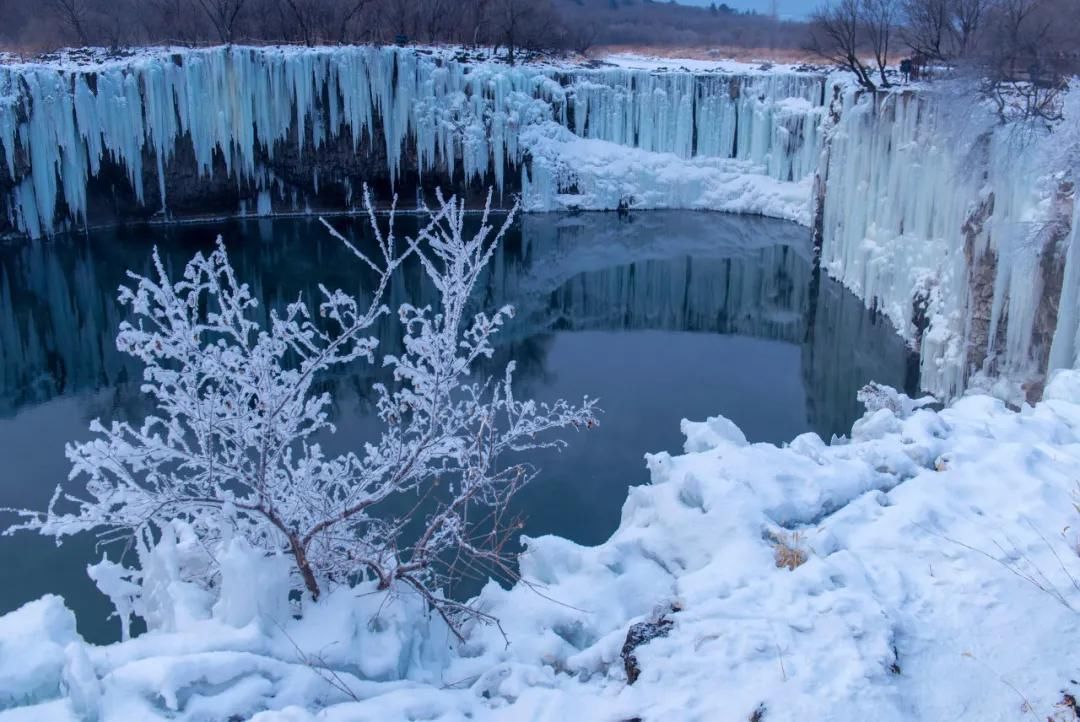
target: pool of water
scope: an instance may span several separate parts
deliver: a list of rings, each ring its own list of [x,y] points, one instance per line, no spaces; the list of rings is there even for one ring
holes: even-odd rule
[[[633,214],[529,215],[516,222],[481,285],[476,303],[491,307],[511,302],[518,312],[501,337],[492,369],[515,359],[519,392],[541,399],[598,397],[604,412],[599,430],[569,436],[570,446],[560,453],[537,452],[529,459],[541,467],[541,476],[516,499],[529,536],[554,533],[590,545],[604,540],[616,528],[628,486],[648,482],[644,453],[681,450],[680,419],[722,414],[736,422],[751,440],[781,443],[809,430],[828,438],[846,432],[860,412],[854,393],[870,379],[909,389],[917,382],[912,356],[887,323],[814,268],[808,230],[785,222],[705,213],[655,212]],[[303,295],[313,299],[319,282],[362,294],[369,280],[358,263],[312,219],[277,219],[95,231],[88,236],[0,246],[0,460],[0,507],[44,509],[58,482],[68,475],[64,444],[86,438],[90,419],[139,418],[146,410],[138,386],[140,367],[115,350],[114,337],[123,313],[115,299],[126,269],[147,271],[151,246],[156,245],[175,273],[197,249],[209,249],[220,232],[240,275],[269,308]],[[95,642],[117,637],[118,623],[105,620],[112,608],[86,577],[85,566],[101,557],[92,538],[75,538],[58,548],[52,540],[25,534],[0,539],[0,614],[45,593],[61,593],[79,616],[80,630]],[[380,372],[361,365],[323,380],[333,397],[338,432],[329,444],[331,452],[352,446],[375,431],[368,389]],[[433,293],[415,268],[406,268],[391,288],[390,304],[432,302]],[[367,220],[334,219],[333,224],[360,244],[368,238]],[[386,349],[397,343],[397,328],[389,322],[376,331]],[[416,220],[403,216],[397,224],[406,233]],[[13,519],[0,513],[0,526]]]

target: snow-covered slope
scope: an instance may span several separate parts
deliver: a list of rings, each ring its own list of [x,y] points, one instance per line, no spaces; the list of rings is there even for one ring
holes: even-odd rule
[[[484,609],[502,618],[502,628],[476,627],[460,647],[405,597],[390,605],[368,590],[340,590],[293,620],[285,605],[280,566],[230,542],[217,552],[223,580],[217,593],[199,592],[183,580],[185,565],[205,552],[179,527],[143,563],[153,592],[145,610],[155,630],[130,641],[99,648],[82,643],[61,600],[50,596],[0,619],[0,720],[192,720],[254,717],[261,722],[325,720],[706,720],[716,722],[807,720],[1074,720],[1063,695],[1078,693],[1074,652],[1080,641],[1080,564],[1076,548],[1075,470],[1080,463],[1080,374],[1069,371],[1058,374],[1040,405],[1014,413],[987,396],[969,396],[940,413],[881,389],[865,397],[869,410],[847,440],[828,445],[809,433],[782,447],[747,443],[737,428],[721,417],[684,425],[686,454],[648,456],[653,484],[632,489],[617,533],[599,547],[586,548],[558,538],[531,539],[521,561],[525,582],[507,590],[491,584],[483,591]],[[669,633],[635,649],[641,677],[629,686],[620,653],[631,623],[670,619]],[[784,539],[807,556],[794,570],[776,566],[774,539]]]

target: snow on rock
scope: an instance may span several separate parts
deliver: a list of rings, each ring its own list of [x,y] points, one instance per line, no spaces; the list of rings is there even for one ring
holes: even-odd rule
[[[708,417],[705,423],[691,421],[683,419],[680,426],[680,430],[686,438],[684,449],[686,453],[695,453],[715,448],[725,443],[733,444],[737,446],[746,446],[748,442],[742,431],[733,422],[722,416]]]
[[[0,712],[0,721],[83,718],[189,720],[253,716],[260,722],[296,722],[399,719],[462,720],[657,719],[746,721],[758,709],[766,720],[976,720],[1061,719],[1063,693],[1077,694],[1074,650],[1080,642],[1080,564],[1076,549],[1076,471],[1080,464],[1080,372],[1057,372],[1043,402],[1014,411],[989,396],[970,395],[939,412],[880,388],[866,395],[872,407],[847,438],[828,444],[809,433],[783,447],[750,443],[723,417],[685,424],[686,453],[649,455],[652,484],[630,489],[617,533],[596,548],[553,537],[529,539],[520,561],[524,582],[508,590],[490,582],[480,595],[484,609],[503,620],[500,628],[477,626],[459,643],[404,595],[388,601],[370,589],[343,590],[305,609],[303,617],[262,626],[244,616],[190,614],[183,630],[159,630],[107,647],[83,646],[58,598],[46,598],[0,619],[0,675],[23,674],[0,688],[24,690]],[[669,631],[633,649],[641,677],[628,686],[621,652],[632,624],[670,619]],[[774,544],[798,546],[807,560],[792,571],[776,566]],[[19,672],[3,666],[10,649],[20,650]],[[239,563],[229,562],[222,574],[251,579]],[[29,640],[51,640],[38,650]]]
[[[580,138],[558,124],[550,123],[532,127],[522,134],[522,140],[530,150],[530,164],[522,169],[522,195],[526,211],[646,209],[672,208],[721,211],[769,216],[808,224],[811,180],[809,175],[796,182],[777,180],[749,161],[709,156],[685,158],[670,152],[651,152],[622,146],[610,141]]]

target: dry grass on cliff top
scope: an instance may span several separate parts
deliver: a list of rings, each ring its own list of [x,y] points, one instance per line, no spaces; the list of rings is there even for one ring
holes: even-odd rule
[[[593,57],[600,57],[618,54],[630,54],[661,58],[705,60],[732,60],[749,63],[762,63],[766,62],[792,64],[812,64],[821,62],[821,58],[808,51],[794,48],[748,48],[729,46],[664,46],[642,45],[606,45],[592,48],[587,54]]]

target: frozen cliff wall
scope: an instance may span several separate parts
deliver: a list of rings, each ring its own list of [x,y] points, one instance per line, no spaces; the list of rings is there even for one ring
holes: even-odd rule
[[[959,99],[947,88],[937,91],[887,93],[875,96],[837,90],[818,186],[822,266],[869,304],[881,308],[902,334],[920,347],[922,387],[948,399],[972,385],[997,385],[996,393],[1013,399],[1038,399],[1048,371],[1077,364],[1077,289],[1080,284],[1074,202],[1075,198],[1078,93],[1070,92],[1065,121],[1052,129],[1022,124],[1001,124],[991,110],[968,98]]]
[[[631,147],[670,163],[700,159],[737,164],[708,170],[726,182],[749,173],[779,184],[796,184],[812,175],[817,163],[825,78],[812,73],[700,72],[564,65],[511,66],[443,51],[363,47],[297,49],[232,47],[201,50],[145,51],[120,59],[61,60],[0,66],[0,224],[34,238],[79,226],[150,215],[235,214],[354,206],[361,181],[401,191],[417,189],[422,181],[516,189],[531,156],[531,144],[541,143],[546,162],[527,186],[529,208],[655,206],[657,202],[627,194],[592,194],[574,201],[575,186],[589,179],[550,170],[575,166],[562,155],[574,149],[547,141],[558,131],[608,147]]]
[[[122,58],[94,56],[0,65],[0,235],[44,236],[83,226],[143,219],[352,209],[358,205],[360,184],[368,181],[383,201],[396,191],[407,207],[416,203],[422,187],[447,186],[475,201],[492,184],[505,204],[518,192],[526,210],[692,208],[769,215],[816,226],[824,270],[882,312],[921,353],[921,384],[945,399],[971,386],[998,384],[1001,396],[1037,398],[1047,371],[1080,363],[1080,268],[1074,190],[1080,92],[1071,92],[1065,121],[1050,133],[1003,126],[977,102],[942,99],[950,93],[926,87],[872,95],[848,89],[839,78],[787,68],[766,70],[744,66],[661,67],[622,59],[599,68],[570,63],[511,66],[459,51],[369,47],[305,48],[231,48],[140,51]]]

